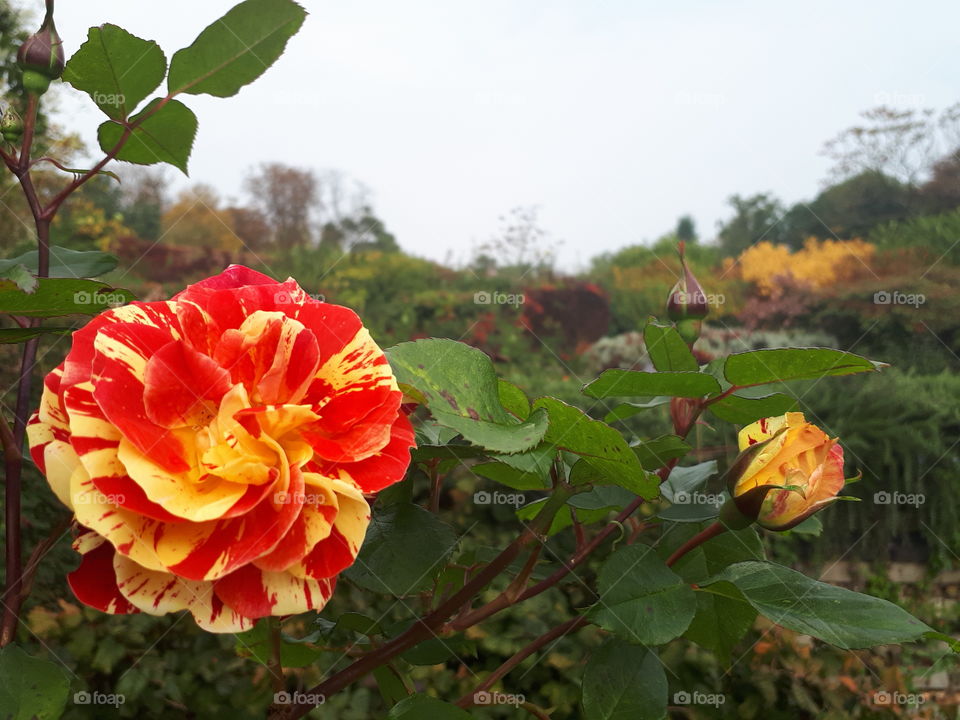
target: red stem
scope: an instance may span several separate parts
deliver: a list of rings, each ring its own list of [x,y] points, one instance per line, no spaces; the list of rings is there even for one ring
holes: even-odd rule
[[[519,536],[459,590],[442,603],[433,612],[418,620],[404,632],[363,656],[350,665],[308,691],[307,695],[328,697],[361,678],[390,659],[431,636],[436,635],[446,621],[512,563],[525,547],[537,540],[540,534],[546,531],[556,513],[578,489],[561,486],[550,496],[538,514]],[[315,705],[303,703],[290,706],[274,707],[270,717],[291,720],[302,717],[311,711]]]
[[[691,538],[677,549],[666,561],[666,565],[670,567],[688,552],[702,544],[726,531],[728,528],[719,521],[715,521],[710,525],[699,533]]]
[[[475,704],[474,699],[476,694],[487,690],[527,658],[552,641],[562,637],[586,624],[587,620],[585,616],[578,615],[545,633],[534,640],[511,657],[492,672],[471,692],[461,697],[455,704],[462,708],[467,708]]]

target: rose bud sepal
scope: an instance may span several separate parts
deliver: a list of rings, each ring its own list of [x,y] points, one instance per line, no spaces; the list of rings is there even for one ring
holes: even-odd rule
[[[50,81],[61,77],[65,66],[65,57],[61,39],[56,29],[51,9],[49,8],[40,29],[28,38],[20,47],[17,54],[17,63],[23,72],[22,77],[23,86],[28,92],[39,95],[44,93],[49,87]]]

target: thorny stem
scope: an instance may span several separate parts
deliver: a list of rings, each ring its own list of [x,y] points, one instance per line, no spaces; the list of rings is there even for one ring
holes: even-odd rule
[[[461,608],[463,604],[471,599],[512,563],[527,546],[538,540],[549,527],[555,515],[571,496],[582,489],[561,485],[547,500],[531,523],[525,527],[524,531],[495,558],[485,566],[457,592],[448,598],[431,613],[417,620],[411,627],[308,691],[307,695],[328,697],[361,678],[380,665],[432,635],[436,635],[445,621]],[[313,704],[302,703],[274,709],[272,717],[293,720],[304,716],[313,708]]]
[[[579,615],[555,627],[537,638],[512,656],[492,672],[471,692],[461,697],[456,703],[459,707],[466,708],[475,704],[475,698],[477,694],[488,690],[498,681],[527,658],[552,641],[562,637],[574,631],[584,625],[587,621],[585,616]]]
[[[328,697],[363,677],[375,668],[430,636],[440,634],[450,627],[444,623],[459,610],[465,617],[469,612],[470,624],[461,619],[456,626],[470,627],[510,605],[519,603],[550,588],[580,565],[634,513],[646,500],[639,496],[627,506],[592,539],[579,549],[565,565],[547,578],[524,591],[511,602],[502,594],[489,603],[473,610],[468,607],[473,597],[512,563],[525,546],[537,539],[540,531],[548,528],[555,514],[574,492],[588,487],[573,488],[561,483],[547,501],[532,523],[511,544],[430,614],[418,620],[405,632],[372,651],[310,690],[309,695]],[[275,708],[270,717],[278,720],[295,720],[307,714],[314,706],[310,704],[299,704],[291,707]],[[587,621],[581,615],[553,629],[559,636]],[[695,424],[703,408],[702,404],[691,413],[687,422],[678,434],[685,438]],[[673,459],[657,471],[662,483],[680,459]],[[559,481],[554,468],[552,473],[555,484]]]
[[[4,432],[6,575],[5,579],[3,617],[0,627],[0,648],[14,640],[25,589],[21,540],[21,503],[22,449],[31,396],[32,375],[36,362],[38,339],[33,337],[24,344],[18,383],[17,398],[11,444],[9,434]],[[123,123],[124,129],[118,141],[93,168],[77,177],[43,206],[31,176],[31,153],[39,108],[39,95],[30,93],[19,156],[0,149],[0,158],[19,181],[24,195],[35,221],[38,247],[38,278],[49,277],[50,227],[58,209],[70,195],[95,176],[120,152],[138,126],[161,110],[177,94],[188,88],[184,87],[170,93],[148,111],[141,114],[136,121]],[[53,15],[54,0],[45,0],[47,19]],[[35,326],[39,321],[31,320],[25,327]]]

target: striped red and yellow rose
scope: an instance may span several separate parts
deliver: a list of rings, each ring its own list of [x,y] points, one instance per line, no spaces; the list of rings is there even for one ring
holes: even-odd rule
[[[743,428],[737,437],[742,456],[729,473],[730,490],[733,502],[744,517],[769,530],[781,531],[793,528],[815,513],[840,499],[838,494],[845,484],[843,451],[837,440],[806,420],[801,412],[789,412],[781,416],[764,418]]]
[[[74,547],[83,557],[68,582],[80,601],[109,613],[190,611],[200,626],[219,633],[248,629],[257,618],[322,608],[332,593],[337,575],[354,561],[371,516],[366,497],[403,478],[414,433],[400,406],[402,395],[384,355],[352,310],[312,299],[292,279],[280,283],[242,266],[232,266],[220,274],[188,287],[169,301],[136,303],[103,312],[75,334],[65,362],[46,377],[41,404],[27,426],[32,455],[59,499],[72,509],[81,530]]]

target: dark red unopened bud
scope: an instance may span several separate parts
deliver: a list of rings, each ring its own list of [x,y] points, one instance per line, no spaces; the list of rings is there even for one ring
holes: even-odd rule
[[[56,30],[53,18],[51,3],[48,3],[48,9],[41,28],[21,45],[17,54],[17,61],[24,74],[24,85],[29,91],[41,93],[47,89],[50,80],[59,78],[62,74],[65,66],[65,58],[61,39]]]
[[[670,293],[667,304],[667,312],[670,319],[676,322],[684,320],[701,320],[708,315],[709,309],[706,296],[697,280],[686,264],[684,253],[686,244],[681,240],[678,249],[680,254],[682,274]]]

